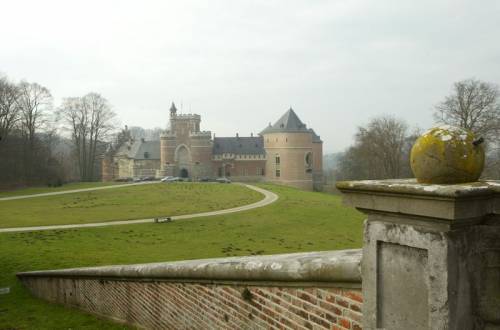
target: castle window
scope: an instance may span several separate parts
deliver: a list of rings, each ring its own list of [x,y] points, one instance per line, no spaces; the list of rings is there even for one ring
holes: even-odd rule
[[[288,142],[288,138],[287,139],[286,137],[285,142]]]
[[[275,154],[275,175],[276,177],[280,177],[281,173],[280,168],[280,156],[279,154]]]
[[[307,152],[305,156],[305,161],[307,169],[308,168],[312,168],[313,164],[313,156],[312,152]]]
[[[313,153],[311,152],[307,152],[305,156],[305,163],[306,173],[310,173],[312,172],[313,164]]]

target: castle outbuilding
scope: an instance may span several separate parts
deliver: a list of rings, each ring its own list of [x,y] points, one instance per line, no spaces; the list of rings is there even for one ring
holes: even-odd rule
[[[115,150],[110,150],[103,156],[102,173],[103,181],[151,176],[159,177],[174,176],[189,178],[195,181],[210,177],[227,177],[234,181],[248,181],[252,182],[265,181],[288,185],[308,190],[320,190],[322,185],[322,141],[316,133],[305,125],[291,108],[273,125],[269,124],[258,136],[243,137],[237,134],[233,137],[212,137],[211,131],[200,131],[201,116],[196,114],[178,114],[174,103],[171,104],[169,128],[160,137],[160,141],[150,141],[129,139]]]

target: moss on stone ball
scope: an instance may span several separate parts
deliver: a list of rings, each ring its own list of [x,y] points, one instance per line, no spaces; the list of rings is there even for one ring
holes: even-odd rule
[[[416,178],[419,183],[447,184],[471,182],[477,181],[483,171],[485,155],[482,144],[474,145],[475,137],[473,133],[464,129],[447,125],[443,125],[430,129],[417,139],[411,151],[410,161],[412,170]]]

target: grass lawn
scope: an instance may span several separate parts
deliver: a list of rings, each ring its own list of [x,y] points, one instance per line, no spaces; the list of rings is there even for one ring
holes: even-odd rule
[[[117,264],[128,264],[231,256],[252,255],[358,248],[362,246],[362,227],[363,215],[353,209],[342,206],[340,196],[300,191],[295,189],[270,185],[261,186],[276,193],[281,197],[277,202],[266,207],[233,214],[156,224],[129,225],[110,227],[0,234],[0,287],[11,287],[11,294],[0,295],[0,329],[117,329],[124,328],[78,311],[51,304],[32,298],[16,279],[14,273],[23,271]],[[227,189],[231,185],[219,185]]]
[[[188,214],[206,211],[225,209],[252,203],[262,199],[263,195],[240,185],[233,184],[227,185],[212,183],[183,183],[159,183],[77,193],[17,200],[0,201],[0,228],[46,225],[86,223],[145,218],[160,216]]]
[[[54,192],[71,190],[76,189],[81,189],[99,187],[120,184],[126,184],[123,182],[78,182],[74,183],[69,183],[59,187],[49,187],[45,186],[22,188],[4,191],[0,191],[0,197],[6,197],[24,195],[30,195],[42,193]]]

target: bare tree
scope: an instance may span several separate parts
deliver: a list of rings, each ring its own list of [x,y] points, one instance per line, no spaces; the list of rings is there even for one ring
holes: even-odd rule
[[[446,97],[444,101],[437,105],[434,115],[436,120],[443,123],[461,127],[472,131],[477,135],[485,138],[487,156],[484,177],[499,179],[500,175],[498,168],[500,164],[500,91],[497,85],[490,83],[474,79],[468,79],[454,83],[452,94]]]
[[[436,120],[443,123],[464,128],[472,131],[488,140],[497,139],[500,133],[500,92],[497,85],[473,79],[468,79],[454,83],[452,94],[446,97],[444,101],[437,105],[434,115]]]
[[[17,103],[19,96],[19,88],[15,84],[10,82],[6,77],[0,77],[0,144],[2,140],[5,141],[11,132],[14,126],[19,119],[19,108]]]
[[[35,154],[36,152],[36,135],[38,131],[46,123],[48,111],[52,109],[52,97],[50,91],[46,88],[36,83],[31,83],[24,81],[19,84],[19,96],[17,100],[17,104],[20,112],[20,127],[24,142],[24,155],[25,159],[24,163],[25,167],[25,176],[29,178],[33,176]]]
[[[58,112],[65,126],[71,133],[76,158],[79,170],[81,180],[86,181],[90,181],[95,179],[95,166],[97,158],[97,151],[100,143],[107,139],[109,134],[115,127],[114,122],[115,114],[112,110],[107,100],[97,93],[90,93],[82,97],[65,98]]]
[[[17,101],[20,111],[21,119],[20,117],[22,131],[31,145],[34,143],[36,131],[44,125],[46,121],[47,111],[52,109],[52,97],[50,91],[46,88],[36,83],[29,83],[24,81],[19,84],[19,97]]]
[[[414,134],[408,134],[408,129],[407,124],[403,121],[390,116],[381,116],[372,120],[364,127],[358,127],[358,131],[355,137],[355,144],[346,150],[340,160],[337,172],[338,179],[385,179],[406,177],[411,176],[408,155],[415,139]]]
[[[379,173],[376,175],[385,178],[396,178],[400,177],[402,160],[403,149],[407,132],[407,127],[406,123],[389,116],[383,116],[374,119],[368,124],[366,128],[360,127],[356,137],[358,143],[364,150],[365,155],[370,158],[375,170]]]

